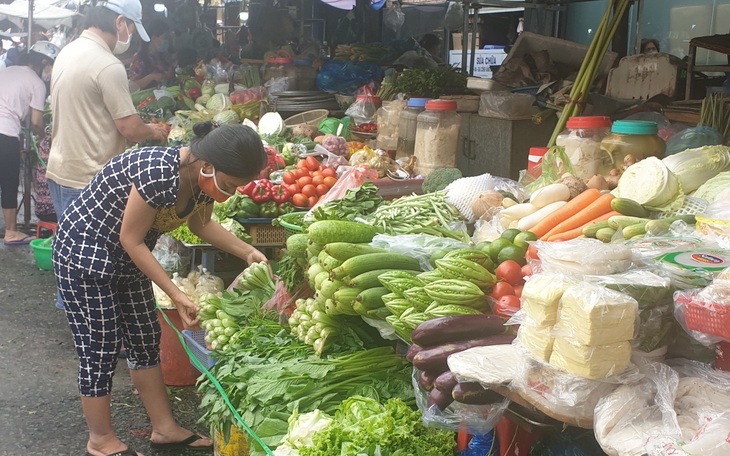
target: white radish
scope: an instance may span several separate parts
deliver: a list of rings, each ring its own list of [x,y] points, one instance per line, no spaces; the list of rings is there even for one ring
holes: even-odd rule
[[[567,202],[570,198],[570,189],[566,185],[558,183],[559,184],[550,184],[535,191],[530,198],[530,203],[538,208],[542,208],[552,203],[560,201]]]
[[[511,206],[508,208],[504,209],[500,212],[501,216],[510,219],[517,220],[527,216],[535,212],[539,208],[529,203],[522,203]]]
[[[520,219],[516,227],[522,231],[529,230],[537,224],[541,220],[553,212],[561,207],[566,204],[566,201],[557,201],[547,205],[543,207],[531,214],[527,216]]]

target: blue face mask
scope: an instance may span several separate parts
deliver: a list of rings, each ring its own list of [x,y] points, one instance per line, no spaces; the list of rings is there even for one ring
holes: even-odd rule
[[[160,42],[157,46],[157,51],[163,53],[167,52],[169,50],[170,46],[170,41],[166,39]]]

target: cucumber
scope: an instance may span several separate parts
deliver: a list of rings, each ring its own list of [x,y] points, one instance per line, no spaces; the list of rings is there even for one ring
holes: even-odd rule
[[[341,266],[336,268],[332,271],[335,278],[340,279],[348,275],[354,277],[362,273],[378,269],[398,269],[420,271],[420,265],[417,259],[405,255],[394,253],[374,253],[359,256],[348,259]]]
[[[366,289],[357,295],[356,301],[360,303],[369,310],[378,309],[376,308],[384,307],[384,303],[381,297],[389,293],[389,290],[383,287],[378,287],[376,288],[372,288]]]
[[[671,224],[676,221],[680,220],[690,225],[696,224],[696,220],[694,215],[683,215],[679,216],[676,216],[653,220],[646,223],[645,227],[645,232],[654,236],[663,235],[669,232]]]
[[[623,228],[622,232],[624,239],[628,239],[646,234],[646,225],[651,222],[639,222],[639,223],[625,227]]]
[[[385,250],[378,248],[369,246],[368,244],[356,244],[348,242],[334,242],[326,245],[324,249],[331,256],[341,261],[345,261],[351,258],[362,255],[372,253],[384,253]]]
[[[377,270],[368,271],[358,275],[354,277],[347,282],[349,286],[358,288],[367,289],[371,288],[380,287],[381,283],[378,278],[378,276],[387,272],[392,271],[388,269],[375,269]]]
[[[362,223],[338,220],[327,220],[316,222],[309,226],[308,231],[309,240],[323,246],[331,243],[340,242],[365,243],[370,242],[376,233],[375,227]]]
[[[601,241],[606,243],[610,243],[612,240],[617,230],[609,227],[605,228],[603,228],[598,230],[596,233],[596,238]]]
[[[584,227],[583,231],[583,235],[591,238],[595,238],[598,230],[605,228],[609,228],[609,224],[607,220],[596,222]]]
[[[650,220],[646,218],[627,216],[613,216],[608,219],[608,226],[615,230],[623,229],[625,227],[636,224],[641,222],[645,223]]]
[[[611,202],[611,208],[616,211],[626,216],[631,216],[635,217],[646,218],[649,216],[649,212],[642,206],[637,202],[633,200],[626,198],[616,197]]]

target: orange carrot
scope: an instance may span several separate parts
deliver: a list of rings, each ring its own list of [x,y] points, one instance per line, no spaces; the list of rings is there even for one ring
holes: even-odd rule
[[[578,227],[571,230],[553,234],[547,240],[551,242],[563,241],[568,240],[581,236],[585,227],[594,223],[606,220],[612,216],[621,215],[618,211],[610,211]]]
[[[600,191],[590,188],[577,196],[560,208],[545,217],[530,229],[541,240],[544,235],[558,224],[585,208],[601,196]]]
[[[606,213],[612,211],[611,202],[615,197],[610,193],[606,193],[601,196],[579,212],[558,224],[545,234],[541,239],[545,240],[546,239],[553,235],[574,229],[597,217]]]

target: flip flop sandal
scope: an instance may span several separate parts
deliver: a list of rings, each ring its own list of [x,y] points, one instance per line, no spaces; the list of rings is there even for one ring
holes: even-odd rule
[[[109,454],[105,455],[106,456],[138,456],[139,453],[138,453],[134,450],[128,447],[128,448],[122,451]],[[86,451],[86,456],[95,456],[90,453],[90,452]]]
[[[160,443],[151,442],[151,447],[156,450],[176,450],[183,449],[195,451],[209,451],[212,449],[212,445],[204,446],[191,446],[191,444],[203,438],[195,433],[186,439],[178,442]]]
[[[34,238],[30,235],[26,235],[26,236],[20,239],[11,241],[4,241],[5,246],[6,245],[26,245],[30,243]]]

